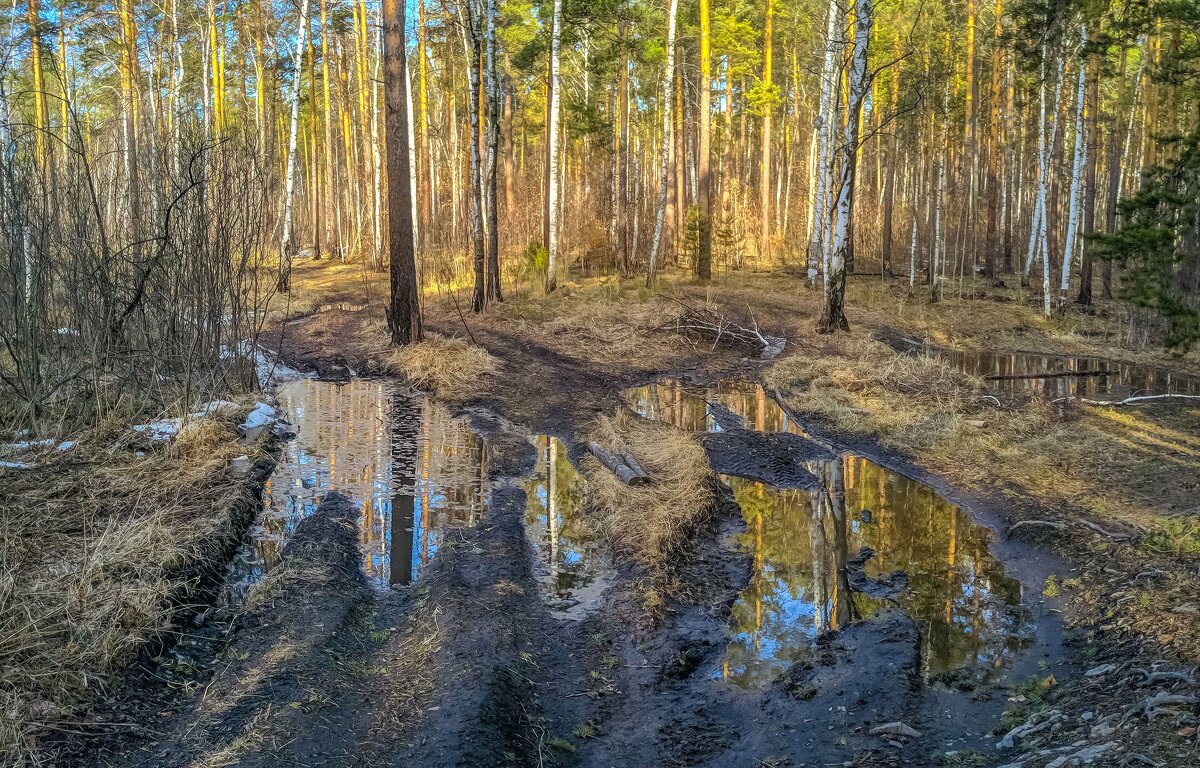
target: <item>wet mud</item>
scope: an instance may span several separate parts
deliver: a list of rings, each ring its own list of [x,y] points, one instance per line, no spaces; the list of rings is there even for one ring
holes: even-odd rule
[[[478,402],[452,409],[384,380],[304,381],[278,395],[299,434],[283,451],[258,521],[230,573],[229,621],[185,683],[161,692],[131,718],[138,725],[68,753],[64,765],[580,766],[931,765],[948,749],[982,746],[1005,701],[997,692],[1061,655],[1057,625],[1036,600],[1037,567],[1013,577],[1007,567],[1030,553],[1002,548],[973,515],[926,485],[809,432],[748,377],[704,385],[662,379],[626,392],[611,389],[568,412],[542,410],[530,425],[525,408]],[[587,490],[576,469],[589,413],[621,404],[697,433],[722,480],[710,525],[696,534],[689,557],[675,566],[676,594],[661,610],[646,610],[645,573],[613,557],[588,521]],[[947,674],[980,681],[969,694],[941,683]],[[870,732],[897,720],[921,735]]]

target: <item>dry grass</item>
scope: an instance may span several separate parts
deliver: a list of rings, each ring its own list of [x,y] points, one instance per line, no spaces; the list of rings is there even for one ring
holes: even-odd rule
[[[1084,508],[1100,519],[1115,520],[1142,530],[1170,511],[1169,505],[1188,495],[1184,485],[1200,464],[1200,444],[1185,431],[1173,430],[1150,410],[1117,412],[1113,409],[1059,408],[1041,399],[1017,400],[1000,405],[978,379],[959,372],[938,359],[897,354],[860,333],[826,342],[819,350],[802,349],[776,363],[765,375],[768,384],[784,392],[791,407],[820,416],[836,429],[877,436],[881,444],[904,451],[926,468],[962,486],[1031,496],[1050,508]],[[1185,408],[1175,417],[1194,424]]]
[[[236,540],[235,514],[251,514],[254,507],[246,476],[229,468],[228,459],[247,450],[235,444],[230,424],[205,420],[186,428],[171,447],[140,458],[111,441],[85,438],[76,449],[35,470],[0,471],[0,679],[0,765],[22,765],[34,754],[36,737],[43,731],[70,727],[74,709],[105,684],[149,642],[169,627],[181,602],[187,601],[208,565],[222,562]]]
[[[371,357],[387,372],[401,377],[418,387],[452,399],[465,399],[478,392],[486,384],[485,379],[497,371],[500,363],[485,350],[464,339],[447,337],[434,333],[427,333],[424,341],[403,347],[377,346]]]
[[[611,450],[631,453],[642,465],[653,482],[640,486],[626,486],[592,456],[583,462],[590,508],[602,532],[619,552],[630,558],[651,575],[661,575],[685,552],[692,536],[711,516],[715,503],[715,478],[703,448],[692,435],[664,424],[642,420],[623,410],[613,417],[601,416],[588,437]]]

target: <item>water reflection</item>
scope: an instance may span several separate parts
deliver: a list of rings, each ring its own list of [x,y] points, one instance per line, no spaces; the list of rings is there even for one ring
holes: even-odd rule
[[[334,489],[351,499],[360,510],[359,525],[364,571],[377,588],[410,583],[436,553],[448,528],[472,525],[484,514],[484,445],[463,420],[453,419],[445,408],[427,398],[384,381],[356,379],[341,383],[304,379],[283,385],[278,394],[278,405],[297,429],[297,437],[283,446],[279,464],[266,485],[263,508],[246,545],[234,563],[230,584],[234,599],[279,561],[283,546],[303,518],[313,513],[326,493]]]
[[[583,486],[580,476],[568,459],[566,447],[555,437],[539,436],[536,441],[539,459],[533,474],[526,482],[527,506],[525,517],[526,533],[535,550],[535,572],[554,606],[562,610],[569,610],[591,602],[603,588],[601,556],[583,513]]]
[[[849,558],[867,545],[878,553],[865,567],[873,578],[898,569],[908,573],[909,585],[897,602],[922,628],[925,674],[930,675],[961,668],[984,671],[1002,667],[1033,633],[1028,611],[1021,606],[1021,586],[988,551],[988,531],[926,486],[851,453],[833,460],[806,462],[805,467],[822,481],[816,491],[782,489],[736,477],[725,478],[742,510],[747,529],[736,541],[752,558],[752,577],[732,608],[732,640],[716,675],[747,687],[763,684],[809,653],[816,635],[873,614],[885,602],[848,589],[845,567]],[[685,429],[719,431],[732,415],[744,428],[804,434],[760,385],[732,380],[707,389],[668,381],[630,391],[626,400],[643,416],[665,420]]]
[[[1070,396],[1119,399],[1132,396],[1154,394],[1200,394],[1200,380],[1153,368],[1093,358],[982,351],[938,350],[930,353],[942,357],[955,367],[968,373],[989,378],[994,387],[1007,391],[1023,391],[1054,398]]]
[[[802,429],[792,421],[760,384],[730,378],[707,387],[674,380],[668,380],[629,390],[625,396],[631,408],[644,417],[669,423],[686,430],[713,432],[737,428],[753,429],[759,431],[804,433]]]

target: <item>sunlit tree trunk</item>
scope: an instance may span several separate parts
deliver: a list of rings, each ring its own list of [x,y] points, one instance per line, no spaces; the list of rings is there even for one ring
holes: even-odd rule
[[[676,17],[678,0],[670,0],[667,15],[668,27],[666,43],[666,60],[665,71],[662,83],[662,98],[661,107],[663,115],[662,130],[660,189],[658,209],[648,267],[646,283],[647,287],[653,287],[656,276],[657,264],[663,233],[670,178],[670,158],[672,111],[672,87],[674,83]]]
[[[421,341],[422,327],[413,243],[410,173],[408,147],[409,129],[407,125],[405,87],[406,52],[404,43],[405,29],[405,5],[403,0],[382,0],[382,14],[384,41],[385,138],[387,159],[390,274],[390,306],[387,312],[392,344],[401,345]]]
[[[469,83],[468,110],[470,129],[470,174],[471,214],[474,275],[474,288],[472,298],[472,307],[475,312],[482,312],[486,305],[485,262],[486,258],[483,210],[483,175],[480,142],[480,105],[481,93],[480,66],[482,51],[481,33],[479,27],[479,0],[468,0],[466,7],[466,24],[462,34],[464,53],[467,62]]]
[[[546,164],[545,224],[544,239],[548,254],[545,293],[552,293],[557,287],[557,272],[559,228],[558,190],[559,144],[560,76],[560,65],[562,0],[554,0],[553,5],[549,71],[547,95]]]
[[[487,301],[503,301],[499,260],[498,157],[500,149],[501,121],[501,85],[497,67],[498,61],[496,24],[497,0],[486,0],[486,58],[487,86],[486,102],[488,107],[487,136],[488,152],[486,181],[488,194],[488,226]]]
[[[818,262],[823,264],[829,226],[828,221],[828,202],[830,187],[832,183],[833,153],[832,143],[834,127],[836,123],[836,109],[833,93],[841,45],[838,31],[841,13],[840,0],[829,0],[821,81],[820,99],[814,128],[819,136],[816,170],[816,193],[812,202],[813,212],[813,224],[807,254],[807,276],[810,284],[815,283],[818,271]]]
[[[770,194],[771,176],[771,136],[773,105],[773,100],[768,98],[764,105],[761,135],[760,184],[760,239],[759,254],[763,259],[771,257]],[[769,89],[773,87],[773,40],[774,0],[766,0],[764,23],[763,69],[762,82]]]
[[[1080,214],[1081,187],[1084,166],[1087,162],[1087,138],[1085,134],[1085,107],[1087,76],[1087,67],[1082,58],[1087,42],[1087,27],[1082,25],[1080,35],[1080,60],[1076,91],[1076,102],[1074,126],[1075,142],[1070,183],[1066,240],[1062,260],[1058,302],[1059,309],[1065,306],[1070,285],[1071,268],[1074,257]]]
[[[855,0],[855,27],[854,48],[848,75],[849,87],[846,123],[844,133],[842,168],[836,207],[836,215],[829,271],[826,276],[823,307],[817,326],[817,333],[830,333],[840,330],[850,330],[844,310],[847,253],[850,246],[850,222],[854,212],[854,180],[859,146],[860,120],[864,101],[871,87],[867,66],[868,49],[873,19],[873,0]]]
[[[711,143],[711,81],[710,0],[699,0],[699,55],[700,59],[699,114],[699,145],[697,165],[697,184],[699,215],[699,246],[696,265],[696,277],[703,281],[711,280],[712,244],[712,225],[710,165]]]
[[[293,206],[296,164],[297,140],[300,110],[300,95],[302,84],[303,57],[308,26],[308,0],[301,0],[300,16],[296,38],[296,51],[294,61],[295,70],[291,101],[291,111],[287,157],[283,220],[283,229],[280,243],[278,287],[281,291],[289,291],[292,255],[294,251],[293,241]]]

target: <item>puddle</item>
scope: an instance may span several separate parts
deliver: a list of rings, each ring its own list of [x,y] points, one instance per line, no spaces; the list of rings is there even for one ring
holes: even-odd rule
[[[817,491],[781,489],[750,480],[725,476],[742,510],[747,530],[735,542],[752,557],[752,578],[732,607],[730,645],[714,674],[744,687],[761,686],[810,653],[817,635],[870,615],[887,602],[850,590],[843,566],[865,546],[877,553],[866,565],[867,576],[879,577],[898,569],[908,573],[909,585],[896,601],[921,626],[925,677],[964,669],[983,677],[1005,666],[1032,638],[1032,619],[1021,603],[1022,587],[988,551],[989,531],[924,485],[849,452],[831,460],[810,460],[804,466],[821,481]],[[706,388],[669,381],[627,392],[628,403],[643,416],[664,420],[686,429],[716,431],[740,427],[759,431],[804,433],[759,385],[731,380]]]
[[[525,484],[527,503],[525,518],[526,533],[535,550],[535,574],[552,609],[566,617],[577,618],[596,603],[607,584],[604,576],[606,567],[583,512],[584,490],[580,476],[568,459],[566,446],[555,437],[539,436],[535,442],[538,453],[537,467]]]
[[[1200,395],[1200,379],[1154,368],[1094,358],[987,351],[929,350],[928,354],[941,357],[959,370],[986,378],[997,390],[1026,392],[1051,398],[1072,397],[1119,399],[1140,395],[1183,394]]]
[[[472,525],[484,515],[484,444],[463,420],[452,418],[446,409],[428,398],[386,381],[355,379],[342,383],[302,378],[279,388],[276,406],[295,427],[298,436],[282,446],[280,461],[265,487],[264,504],[247,543],[232,564],[227,597],[235,602],[279,560],[284,546],[303,518],[313,513],[326,493],[335,489],[352,500],[359,509],[360,546],[367,579],[378,588],[411,583],[437,552],[447,529]]]

